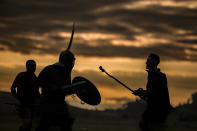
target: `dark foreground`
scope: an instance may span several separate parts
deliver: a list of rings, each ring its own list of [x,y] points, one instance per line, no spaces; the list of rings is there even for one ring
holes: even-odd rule
[[[73,131],[139,131],[138,126],[138,122],[140,118],[140,114],[143,112],[145,105],[144,103],[140,101],[135,101],[137,102],[128,103],[127,108],[120,110],[95,111],[92,111],[80,109],[72,107],[71,106],[70,110],[75,118],[76,118],[75,122],[73,126]],[[196,111],[197,109],[197,105],[193,99],[193,103],[189,104],[181,105],[173,109],[166,123],[166,131],[196,131],[197,127],[197,115]],[[17,115],[14,106],[9,105],[4,103],[7,102],[14,103],[14,99],[11,97],[9,93],[1,92],[0,93],[0,131],[17,131],[20,124],[20,120]],[[33,131],[38,123],[38,119],[35,118],[33,124]],[[50,131],[57,130],[59,129],[57,127],[53,127],[49,129],[52,130]]]

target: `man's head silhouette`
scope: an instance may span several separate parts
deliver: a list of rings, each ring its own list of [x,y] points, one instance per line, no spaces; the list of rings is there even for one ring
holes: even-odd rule
[[[160,59],[158,55],[157,54],[151,53],[148,57],[146,63],[146,70],[149,71],[156,71],[157,69],[158,64],[160,63]]]
[[[36,69],[36,62],[33,60],[27,60],[26,65],[26,69],[29,73],[30,72],[34,73]]]
[[[60,53],[59,59],[59,63],[63,64],[64,65],[70,69],[72,69],[73,68],[75,63],[75,59],[74,55],[71,51],[67,50],[63,51]]]

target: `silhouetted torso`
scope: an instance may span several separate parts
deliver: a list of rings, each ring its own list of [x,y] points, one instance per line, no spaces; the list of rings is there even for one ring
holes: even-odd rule
[[[65,66],[49,65],[42,71],[41,72],[38,77],[40,85],[42,86],[41,113],[41,124],[39,128],[38,129],[40,130],[45,129],[52,125],[63,126],[63,128],[70,128],[72,121],[68,111],[68,106],[65,101],[65,96],[70,93],[68,91],[64,93],[61,89],[62,86],[65,85],[71,84],[71,72],[67,70]]]
[[[143,118],[150,121],[163,122],[166,118],[169,111],[170,107],[169,95],[167,85],[167,80],[166,75],[162,73],[159,71],[155,72],[149,72],[148,75],[148,80],[146,88],[147,92],[146,96],[147,98],[147,107],[143,115]]]
[[[61,87],[64,85],[72,84],[71,83],[71,73],[63,66],[49,65],[51,66],[48,66],[40,73],[38,77],[40,85],[42,86],[42,95],[50,99],[56,100],[59,101],[64,101],[66,93],[61,91]]]
[[[15,79],[14,83],[16,84],[17,90],[17,94],[16,94],[18,99],[21,103],[22,104],[32,104],[37,96],[38,97],[39,97],[38,84],[38,80],[35,74],[34,73],[26,72],[23,72],[19,73]]]

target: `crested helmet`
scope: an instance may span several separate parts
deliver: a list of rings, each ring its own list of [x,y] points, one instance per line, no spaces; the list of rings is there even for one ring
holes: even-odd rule
[[[73,24],[73,27],[71,36],[69,44],[66,50],[62,51],[59,56],[59,63],[64,64],[68,63],[72,63],[75,59],[74,55],[70,50],[72,44],[73,36],[74,36],[75,24]]]

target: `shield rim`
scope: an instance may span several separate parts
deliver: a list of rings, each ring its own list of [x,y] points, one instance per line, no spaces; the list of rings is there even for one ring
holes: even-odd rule
[[[72,83],[76,83],[74,81],[78,79],[80,79],[86,81],[90,84],[91,84],[91,87],[87,87],[89,88],[93,88],[94,92],[97,92],[94,94],[96,94],[98,98],[97,97],[96,102],[92,102],[84,100],[83,99],[82,95],[81,97],[78,90],[77,92],[76,90],[76,95],[77,95],[79,99],[86,103],[90,105],[99,105],[101,102],[101,96],[98,90],[94,84],[92,82],[85,78],[81,76],[77,76],[73,78]]]

